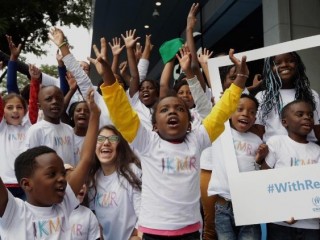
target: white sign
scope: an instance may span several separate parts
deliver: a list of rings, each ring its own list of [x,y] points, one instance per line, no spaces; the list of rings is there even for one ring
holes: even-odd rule
[[[273,222],[289,220],[293,217],[297,220],[311,218],[320,218],[320,165],[313,165],[248,172],[239,172],[231,133],[229,123],[226,123],[226,128],[220,138],[223,144],[223,153],[228,177],[236,225],[246,225],[251,224]],[[247,62],[264,58],[284,53],[320,46],[320,35],[314,36],[274,45],[250,51],[234,54],[239,60],[245,54],[247,57]],[[219,99],[222,89],[219,72],[219,67],[232,64],[228,56],[214,58],[209,60],[208,64],[213,93],[215,99]]]

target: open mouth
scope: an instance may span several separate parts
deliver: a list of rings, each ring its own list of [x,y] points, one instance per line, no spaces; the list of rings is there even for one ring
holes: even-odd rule
[[[11,116],[12,119],[16,120],[20,119],[20,116]]]
[[[179,122],[177,118],[173,117],[172,117],[168,119],[167,124],[171,127],[177,127]]]
[[[150,96],[150,94],[146,92],[142,94],[142,97],[145,98],[149,98]]]
[[[105,158],[111,157],[112,151],[110,148],[103,148],[103,150],[102,148],[100,152],[101,156],[102,157],[107,157]]]
[[[238,123],[243,126],[248,126],[249,122],[249,121],[244,119],[240,119],[239,121],[238,119]]]
[[[77,121],[80,122],[86,122],[87,121],[87,117],[84,115],[80,115],[77,117]]]
[[[59,186],[56,190],[56,191],[60,197],[64,197],[65,193],[65,190],[66,188],[62,186],[60,188]]]

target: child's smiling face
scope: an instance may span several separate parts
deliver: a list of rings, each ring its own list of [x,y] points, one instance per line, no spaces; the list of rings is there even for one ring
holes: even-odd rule
[[[293,85],[293,80],[296,74],[297,70],[296,59],[289,53],[284,53],[286,54],[281,54],[274,57],[274,65],[272,69],[275,74],[277,71],[280,77],[284,88],[285,87],[292,87]]]
[[[159,102],[155,112],[155,116],[154,131],[158,132],[161,138],[170,141],[182,141],[185,137],[188,130],[191,126],[190,121],[190,114],[188,109],[186,105],[183,100],[177,97],[166,97]]]
[[[251,128],[254,123],[256,119],[257,106],[255,102],[251,99],[246,97],[241,97],[243,98],[240,98],[236,112],[232,115],[231,119],[232,127],[238,131],[241,132],[246,132]]]
[[[20,99],[16,97],[13,97],[6,102],[4,109],[4,117],[6,120],[6,121],[8,124],[16,126],[21,124],[23,118],[26,112],[22,103]]]
[[[67,185],[66,176],[66,171],[64,167],[63,162],[59,156],[55,153],[48,153],[37,156],[35,160],[36,162],[36,167],[32,175],[26,180],[29,184],[23,184],[28,197],[28,202],[33,205],[41,207],[48,207],[54,204],[61,203],[65,195],[65,190]]]

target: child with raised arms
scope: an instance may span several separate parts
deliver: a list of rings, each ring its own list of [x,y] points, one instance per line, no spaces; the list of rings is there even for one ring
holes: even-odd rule
[[[259,103],[253,96],[246,94],[242,94],[236,111],[231,117],[230,121],[231,127],[231,131],[238,164],[239,172],[245,172],[258,170],[257,164],[261,164],[268,152],[267,145],[263,143],[260,137],[250,132],[250,129],[254,124]],[[215,211],[215,221],[216,231],[218,239],[236,239],[257,240],[261,239],[261,230],[259,224],[239,226],[236,226],[233,212],[232,203],[225,163],[226,159],[216,159],[215,157],[213,167],[213,172],[210,183],[210,191],[215,191],[216,200]],[[215,156],[216,151],[211,155]]]
[[[91,113],[89,126],[81,155],[81,159],[78,165],[70,175],[67,183],[65,175],[66,171],[62,160],[53,149],[43,146],[33,148],[29,149],[18,156],[15,162],[15,174],[20,185],[26,193],[27,201],[25,202],[12,196],[10,192],[8,192],[0,177],[0,233],[2,239],[66,239],[70,239],[71,235],[71,228],[69,225],[68,219],[72,211],[79,203],[76,197],[86,179],[91,166],[95,147],[95,141],[97,134],[100,111],[93,101],[93,94],[90,92],[89,103]]]
[[[5,185],[14,196],[24,199],[25,195],[18,183],[14,173],[14,159],[25,149],[26,134],[31,125],[36,122],[38,110],[37,100],[40,81],[40,70],[31,64],[29,67],[29,72],[31,77],[30,88],[30,92],[29,105],[21,95],[16,93],[13,91],[3,97],[0,96],[0,149],[0,175]],[[16,47],[12,40],[11,36],[7,36],[8,43],[11,53],[8,68],[8,73],[9,71],[7,84],[17,88],[16,69],[16,62],[20,54],[21,46]]]
[[[200,206],[199,159],[202,150],[210,145],[221,133],[224,129],[224,123],[235,109],[245,83],[248,72],[244,56],[241,61],[233,57],[233,50],[230,50],[230,58],[237,66],[238,74],[234,84],[226,91],[223,97],[208,116],[198,128],[190,132],[190,112],[182,100],[175,96],[165,97],[155,105],[152,120],[154,131],[147,130],[141,123],[137,115],[132,109],[123,89],[117,82],[106,59],[106,40],[101,38],[101,51],[94,45],[94,50],[97,56],[97,60],[89,59],[95,65],[104,82],[101,88],[106,103],[110,111],[110,115],[117,128],[129,143],[142,154],[141,160],[143,172],[142,181],[141,205],[139,219],[139,230],[143,232],[143,239],[155,239],[178,236],[184,238],[200,239]],[[193,78],[190,62],[190,54],[178,59],[188,78]],[[122,111],[117,111],[121,107]]]
[[[268,169],[288,167],[300,167],[311,164],[319,164],[320,154],[320,147],[307,139],[308,134],[312,131],[314,125],[313,104],[304,100],[296,100],[287,104],[281,111],[281,121],[283,126],[287,131],[289,135],[278,135],[270,137],[267,143],[269,149],[269,153],[262,165],[262,169]],[[319,219],[305,219],[296,221],[293,217],[291,220],[285,222],[269,223],[267,225],[267,233],[268,239],[276,240],[289,239],[302,239],[315,240],[320,238],[320,234]]]

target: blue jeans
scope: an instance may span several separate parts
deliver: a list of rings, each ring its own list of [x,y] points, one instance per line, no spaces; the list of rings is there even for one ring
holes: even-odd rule
[[[247,240],[261,240],[261,228],[259,224],[253,225],[235,226],[234,214],[233,213],[232,203],[230,202],[223,204],[216,202],[215,209],[215,220],[216,232],[219,240],[242,240],[240,239]]]
[[[267,224],[267,239],[270,240],[319,240],[320,238],[320,231],[318,228],[317,230],[313,229],[305,229],[290,227],[283,226],[271,223]]]
[[[200,240],[200,233],[199,231],[191,233],[187,234],[186,234],[179,236],[161,236],[149,234],[143,234],[143,240]]]

